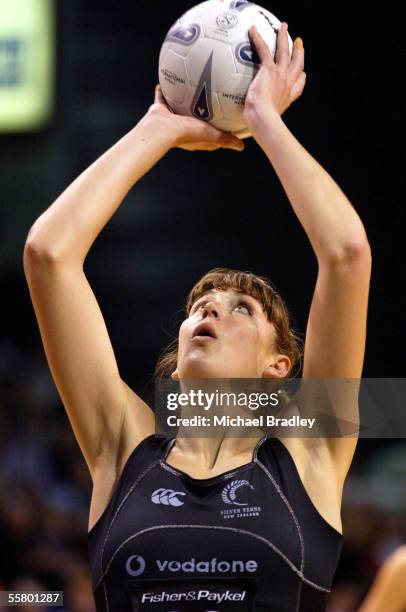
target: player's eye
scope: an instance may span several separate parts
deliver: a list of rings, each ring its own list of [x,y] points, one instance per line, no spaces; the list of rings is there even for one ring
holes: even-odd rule
[[[193,313],[197,312],[200,308],[205,306],[206,302],[201,302],[199,303],[198,303],[193,307],[191,312]]]
[[[247,303],[243,302],[239,302],[235,308],[236,309],[234,310],[239,309],[239,312],[243,312],[242,313],[251,315],[252,313],[252,311],[250,307]]]

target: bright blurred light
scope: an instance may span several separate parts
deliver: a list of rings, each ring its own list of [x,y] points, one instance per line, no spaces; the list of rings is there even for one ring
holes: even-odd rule
[[[54,92],[54,37],[55,33],[54,10],[54,0],[0,0],[0,132],[18,132],[35,130],[44,126],[52,115]]]

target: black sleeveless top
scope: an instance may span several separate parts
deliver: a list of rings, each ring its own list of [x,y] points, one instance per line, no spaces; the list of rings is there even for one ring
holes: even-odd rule
[[[262,438],[256,445],[251,462],[210,479],[194,479],[164,462],[175,440],[153,435],[143,440],[134,450],[129,458],[110,502],[88,536],[94,595],[98,612],[190,612],[316,612],[323,611],[342,547],[342,536],[322,518],[307,495],[290,454],[280,441],[271,437]]]

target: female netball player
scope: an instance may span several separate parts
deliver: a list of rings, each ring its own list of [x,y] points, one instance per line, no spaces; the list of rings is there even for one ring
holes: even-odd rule
[[[28,236],[24,256],[25,271],[50,368],[91,474],[93,487],[89,524],[89,544],[94,592],[98,610],[234,611],[323,610],[342,545],[340,507],[343,484],[355,450],[355,438],[324,438],[314,445],[307,439],[246,438],[176,439],[155,436],[153,411],[122,381],[99,307],[82,269],[89,248],[131,188],[171,148],[212,151],[223,147],[243,151],[244,143],[196,119],[174,115],[168,110],[158,87],[154,103],[139,124],[78,177],[35,223]],[[250,132],[269,159],[312,246],[318,262],[318,275],[308,320],[303,361],[303,378],[360,378],[363,364],[371,257],[364,227],[353,207],[331,177],[300,144],[282,121],[282,114],[301,94],[305,85],[304,52],[301,40],[297,38],[290,56],[286,23],[279,29],[277,50],[274,58],[254,27],[250,34],[263,63],[247,94],[244,115]],[[186,318],[180,329],[178,352],[163,364],[160,371],[172,362],[172,378],[287,378],[299,354],[283,302],[268,283],[252,275],[219,270],[202,280],[191,293]],[[345,408],[352,419],[356,407],[350,402]]]

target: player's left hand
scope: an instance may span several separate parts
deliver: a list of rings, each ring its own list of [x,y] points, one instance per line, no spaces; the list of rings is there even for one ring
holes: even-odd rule
[[[250,86],[247,93],[244,111],[244,118],[248,126],[258,114],[276,111],[280,116],[302,93],[305,85],[306,75],[304,71],[304,51],[302,39],[297,37],[294,42],[292,58],[290,54],[286,22],[282,23],[278,32],[276,52],[274,58],[266,43],[254,26],[249,31],[250,38],[256,49],[261,61],[261,66],[256,76]]]

